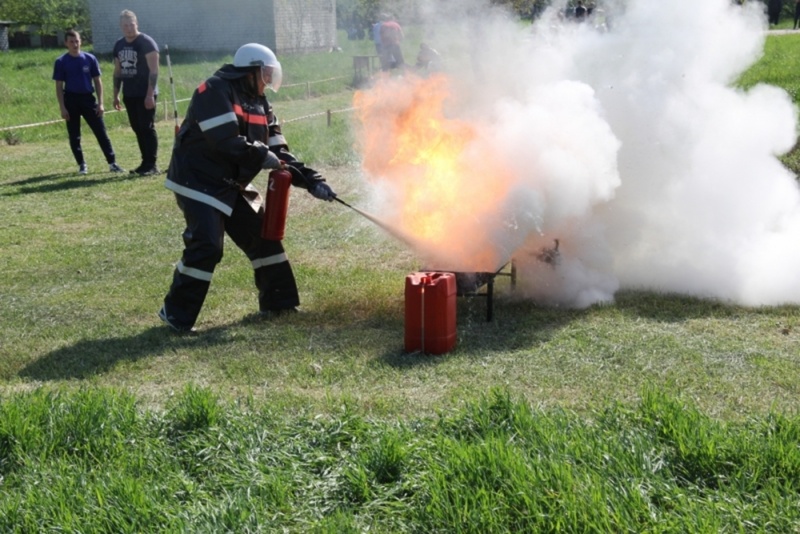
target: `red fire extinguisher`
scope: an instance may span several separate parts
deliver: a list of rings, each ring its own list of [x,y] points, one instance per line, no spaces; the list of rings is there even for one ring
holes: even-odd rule
[[[292,178],[289,171],[281,169],[277,169],[270,172],[269,177],[266,197],[265,210],[263,221],[261,234],[264,239],[273,240],[282,240],[284,236],[285,226],[288,209],[289,199],[289,191]]]

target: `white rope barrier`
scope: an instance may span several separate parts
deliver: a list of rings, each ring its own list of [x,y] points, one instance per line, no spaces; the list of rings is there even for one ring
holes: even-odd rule
[[[60,119],[58,120],[54,120],[36,123],[17,126],[4,127],[0,128],[0,132],[5,131],[11,130],[28,128],[33,127],[46,125],[59,123],[64,121],[64,119]]]
[[[356,110],[355,106],[338,110],[328,110],[290,119],[281,120],[281,124],[287,124],[324,116],[329,115],[350,112]],[[18,126],[5,127],[0,128],[0,132],[33,127],[60,123],[64,121],[62,118],[57,120],[53,120]],[[191,99],[185,99],[183,100],[178,100],[178,102],[184,102]],[[113,113],[118,112],[118,110],[116,110],[106,113]]]
[[[40,122],[14,126],[0,127],[0,132],[23,129],[60,123],[64,122],[64,118]],[[306,86],[306,96],[310,95],[310,84],[323,83],[348,78],[345,76],[337,77],[300,83],[295,84],[283,85],[284,88],[299,87]],[[328,112],[324,112],[310,116],[298,118],[282,122],[292,122],[326,114]],[[168,103],[165,99],[163,102],[165,110],[165,114],[168,114]],[[191,97],[175,101],[178,103],[191,101]],[[105,112],[105,115],[118,112],[123,110],[111,110]],[[337,113],[342,111],[331,112]]]
[[[293,84],[284,84],[280,87],[287,88],[294,87],[307,86],[310,84],[322,83],[332,81],[348,78],[350,78],[346,76],[339,76],[341,77],[336,77],[325,79],[299,83]]]
[[[42,122],[23,125],[18,126],[14,126],[4,127],[0,128],[0,132],[5,131],[20,129],[60,123],[65,122],[64,119],[56,119]],[[116,113],[123,110],[112,110],[111,111],[107,111],[103,114],[106,115],[113,113]]]
[[[323,116],[328,116],[329,118],[331,114],[349,112],[357,109],[354,107],[337,110],[328,110],[324,112],[320,112],[281,121],[281,125],[287,124],[291,123]]]

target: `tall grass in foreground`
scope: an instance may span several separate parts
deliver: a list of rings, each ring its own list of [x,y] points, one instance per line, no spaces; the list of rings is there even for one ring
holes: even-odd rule
[[[209,390],[190,385],[168,402],[165,412],[141,411],[133,397],[106,389],[84,389],[68,393],[36,392],[0,400],[0,529],[4,532],[76,531],[87,532],[401,532],[657,532],[796,531],[800,525],[800,418],[780,415],[734,424],[721,424],[657,391],[647,390],[636,407],[614,405],[580,418],[569,412],[537,410],[498,389],[448,414],[396,424],[371,420],[349,406],[325,417],[306,413],[290,417],[252,406],[246,399],[234,405],[222,401]]]

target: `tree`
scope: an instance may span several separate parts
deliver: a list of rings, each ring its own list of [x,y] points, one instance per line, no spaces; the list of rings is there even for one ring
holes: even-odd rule
[[[57,31],[74,28],[85,34],[90,28],[90,22],[89,9],[86,0],[0,0],[0,18],[13,21],[23,25],[38,25],[42,34],[51,34]]]
[[[534,18],[546,8],[552,2],[549,0],[491,0],[492,5],[496,5],[505,6],[511,9],[523,18]]]
[[[360,24],[368,29],[378,18],[381,13],[388,12],[409,22],[417,17],[419,12],[420,0],[337,0],[337,28],[346,29],[355,24]]]

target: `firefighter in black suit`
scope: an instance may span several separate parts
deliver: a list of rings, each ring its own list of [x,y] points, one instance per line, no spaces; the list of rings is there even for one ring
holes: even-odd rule
[[[316,197],[330,202],[336,195],[318,173],[298,162],[290,152],[264,92],[268,86],[277,92],[282,78],[281,66],[271,49],[256,43],[249,43],[238,49],[231,64],[224,65],[196,89],[185,118],[177,134],[165,185],[174,193],[186,223],[183,254],[174,271],[172,284],[158,316],[172,329],[180,332],[192,330],[204,302],[215,267],[222,258],[224,234],[228,235],[250,260],[254,271],[260,313],[267,315],[296,310],[299,299],[293,272],[281,242],[263,239],[260,234],[264,212],[259,193],[250,183],[262,169],[279,169],[285,162],[292,164],[292,185],[305,188]]]

